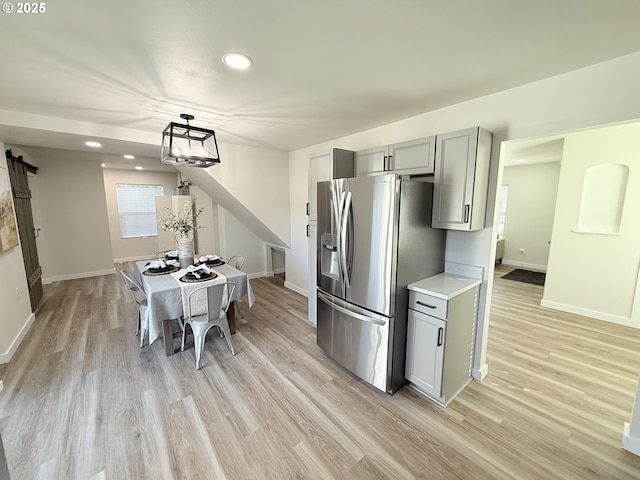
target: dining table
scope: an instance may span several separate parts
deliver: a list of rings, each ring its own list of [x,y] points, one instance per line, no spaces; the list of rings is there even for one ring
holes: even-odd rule
[[[253,305],[254,297],[250,282],[247,274],[225,263],[209,267],[212,272],[216,274],[215,278],[206,280],[196,283],[184,283],[180,280],[187,274],[187,269],[175,267],[175,271],[170,271],[159,274],[149,269],[149,260],[142,260],[134,263],[134,276],[144,289],[148,305],[149,327],[148,332],[150,345],[162,336],[166,355],[172,355],[175,351],[173,345],[174,337],[182,334],[181,329],[176,331],[175,324],[184,314],[183,299],[186,287],[192,289],[196,286],[208,286],[223,282],[230,282],[236,284],[227,312],[231,335],[236,333],[235,318],[235,303],[242,298],[246,298],[250,309]],[[178,325],[182,326],[182,322],[178,321]]]

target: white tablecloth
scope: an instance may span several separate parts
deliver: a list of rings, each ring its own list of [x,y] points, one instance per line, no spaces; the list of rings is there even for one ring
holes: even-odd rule
[[[149,344],[153,342],[162,335],[162,320],[176,319],[183,315],[183,307],[181,283],[172,274],[158,275],[142,275],[148,261],[140,261],[135,263],[134,275],[144,288],[149,307]],[[227,281],[236,284],[232,300],[234,301],[246,297],[250,308],[254,302],[254,297],[247,274],[226,264],[211,269],[225,278]],[[182,274],[186,274],[186,269],[181,269],[176,275]],[[205,281],[194,285],[204,286]]]

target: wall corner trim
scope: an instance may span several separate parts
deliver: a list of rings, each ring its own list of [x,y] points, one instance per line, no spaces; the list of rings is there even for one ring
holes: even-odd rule
[[[488,364],[486,363],[479,368],[473,368],[472,372],[472,376],[475,380],[480,381],[482,381],[488,374]]]

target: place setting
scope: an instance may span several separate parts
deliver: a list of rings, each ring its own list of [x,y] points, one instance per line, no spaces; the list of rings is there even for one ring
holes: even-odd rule
[[[203,265],[215,267],[217,266],[224,265],[225,263],[220,256],[216,255],[204,255],[197,258],[197,262],[196,265]]]
[[[180,267],[178,261],[174,259],[169,259],[165,260],[159,259],[161,260],[153,260],[149,262],[145,265],[146,269],[142,273],[145,275],[163,275],[168,274],[179,271]]]
[[[185,275],[178,280],[185,283],[196,283],[200,282],[214,279],[218,277],[218,274],[212,270],[204,263],[197,265],[191,265],[187,267]]]

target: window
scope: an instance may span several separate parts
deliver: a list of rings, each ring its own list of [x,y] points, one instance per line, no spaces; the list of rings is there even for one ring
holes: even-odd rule
[[[156,185],[142,185],[116,184],[116,192],[120,224],[121,238],[131,238],[153,236],[157,236],[157,227],[155,201],[155,196],[163,196],[163,187]]]

